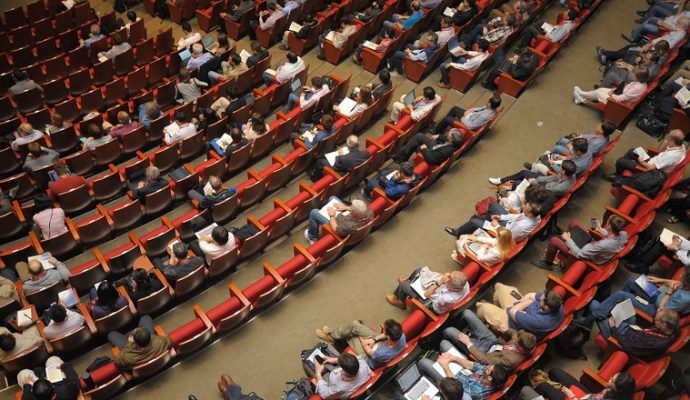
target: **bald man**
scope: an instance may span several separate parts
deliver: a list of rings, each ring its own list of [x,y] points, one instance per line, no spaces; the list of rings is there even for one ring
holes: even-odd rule
[[[30,123],[22,123],[19,127],[15,133],[16,138],[11,144],[11,148],[16,151],[21,145],[38,140],[44,136],[44,133],[38,130],[34,129]]]
[[[615,173],[604,177],[608,180],[613,181],[617,176],[622,175],[624,171],[629,171],[634,174],[640,172],[636,167],[641,166],[648,170],[658,169],[663,171],[667,174],[671,173],[684,159],[686,155],[686,150],[684,145],[685,135],[680,129],[674,129],[665,136],[658,148],[659,152],[656,156],[646,159],[635,152],[635,149],[631,149],[623,156],[616,161],[616,168]]]
[[[55,267],[50,269],[45,269],[40,261],[36,259],[31,260],[28,264],[28,272],[30,277],[23,282],[23,289],[24,293],[31,293],[52,285],[60,281],[67,282],[69,278],[70,274],[65,264],[59,261],[48,253],[44,254],[51,257],[46,261]]]

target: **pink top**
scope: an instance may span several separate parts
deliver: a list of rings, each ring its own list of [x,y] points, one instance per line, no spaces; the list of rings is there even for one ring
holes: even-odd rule
[[[629,83],[624,86],[623,91],[620,95],[615,94],[611,94],[610,98],[616,101],[626,103],[632,103],[638,100],[645,92],[647,88],[647,84],[635,81]]]
[[[62,208],[49,208],[38,213],[33,216],[33,220],[36,225],[38,225],[41,230],[44,239],[48,239],[64,233],[68,231],[68,229],[65,223],[65,214]]]

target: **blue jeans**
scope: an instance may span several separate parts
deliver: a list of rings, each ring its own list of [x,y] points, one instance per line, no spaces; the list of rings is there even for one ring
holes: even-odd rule
[[[286,108],[286,112],[290,112],[295,106],[295,103],[298,99],[299,101],[299,95],[298,95],[294,93],[290,93],[288,97]]]
[[[320,236],[320,226],[329,222],[329,218],[324,217],[319,211],[321,210],[317,208],[310,211],[308,231],[309,240],[314,241],[318,240]],[[332,199],[337,198],[333,195],[326,203],[330,202]]]
[[[488,352],[493,345],[499,343],[499,341],[495,334],[485,325],[473,311],[469,310],[462,311],[462,319],[470,331],[470,338],[472,345],[476,347],[483,352]],[[444,338],[451,342],[453,346],[464,352],[465,352],[466,346],[459,341],[457,337],[460,331],[452,326],[443,331]]]
[[[612,294],[611,296],[601,303],[595,300],[591,302],[589,307],[594,317],[595,317],[601,333],[606,338],[611,337],[611,328],[608,319],[610,316],[611,311],[617,304],[631,298],[636,308],[639,303],[634,300],[635,295],[623,291]],[[634,316],[622,322],[629,324],[634,324],[635,320],[635,316]]]
[[[219,77],[224,76],[220,73],[215,71],[209,71],[208,74],[209,81],[211,85],[212,86],[216,85],[219,81]],[[224,70],[227,65],[227,61],[223,61],[222,63],[221,61],[221,70]]]
[[[388,70],[394,70],[402,75],[403,72],[403,63],[406,57],[407,53],[403,51],[396,51],[388,60]]]
[[[571,150],[566,146],[570,143],[570,139],[564,138],[560,140],[559,141],[552,151],[554,153],[563,155],[571,153]]]
[[[449,68],[451,68],[449,61],[448,63],[442,63],[439,68],[441,76],[441,81],[445,84],[449,84],[450,80],[449,75]],[[468,59],[464,57],[454,58],[452,56],[452,62],[455,63],[464,64],[467,60]]]
[[[672,4],[663,2],[664,1],[659,1],[648,10],[645,16],[648,18],[650,17],[665,18],[672,15],[676,11]]]
[[[444,377],[436,371],[433,367],[435,362],[428,358],[424,358],[418,362],[418,369],[424,374],[431,378],[432,382],[438,384]],[[446,352],[450,351],[454,347],[451,343],[446,340],[442,340],[439,348],[441,352]]]
[[[656,35],[659,31],[657,23],[660,19],[656,17],[651,17],[646,20],[637,28],[632,31],[631,37],[634,41],[638,41],[643,35],[647,34],[651,34]]]

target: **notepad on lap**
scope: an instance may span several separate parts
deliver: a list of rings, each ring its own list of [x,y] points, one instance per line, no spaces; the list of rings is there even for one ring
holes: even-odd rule
[[[28,257],[28,262],[35,260],[39,261],[43,267],[43,269],[51,269],[56,267],[48,261],[51,257],[48,253],[44,253],[44,254],[33,256]]]
[[[217,141],[217,143],[220,147],[225,148],[231,144],[232,143],[232,139],[230,135],[226,133],[224,133]]]
[[[266,73],[270,74],[268,75],[274,76],[276,75],[276,71],[272,69],[266,69],[265,72]]]
[[[329,215],[328,214],[328,209],[336,204],[344,204],[342,201],[336,198],[333,198],[320,209],[319,212],[324,218],[329,219],[330,219]],[[343,211],[336,211],[336,215],[343,213],[347,215],[350,211],[341,212]]]
[[[554,27],[548,23],[546,22],[544,22],[541,26],[542,30],[547,34],[549,34],[552,30],[553,32]]]
[[[651,158],[647,152],[643,147],[638,147],[634,149],[634,153],[643,158],[645,161]]]
[[[658,289],[656,285],[649,280],[646,274],[641,274],[635,281],[638,286],[651,298],[652,298],[658,293]]]
[[[425,290],[422,285],[421,280],[419,277],[418,278],[411,282],[410,284],[413,289],[424,301],[428,298],[425,296]]]
[[[454,10],[449,7],[446,7],[443,13],[443,15],[447,16],[452,18],[454,14]]]
[[[464,368],[455,362],[449,363],[449,367],[454,376],[461,372],[466,375],[467,373],[471,374],[471,371]],[[461,358],[466,360],[466,356],[462,355],[457,349],[453,348],[446,353],[448,353],[453,356]],[[433,368],[443,376],[446,377],[445,372],[442,367],[438,362],[433,363]]]
[[[327,160],[329,162],[330,166],[334,166],[336,159],[337,156],[339,156],[338,151],[343,151],[341,155],[345,155],[349,153],[349,149],[346,147],[344,147],[339,150],[337,150],[333,152],[325,154],[324,156]]]
[[[294,32],[294,33],[298,33],[302,28],[303,27],[299,24],[295,22],[292,22],[289,27],[288,30]]]
[[[58,293],[58,297],[62,305],[67,308],[71,308],[75,306],[78,302],[78,300],[75,295],[72,289],[67,289]]]
[[[326,35],[325,39],[331,41],[333,41],[335,31],[331,31]]]
[[[493,225],[492,225],[491,221],[484,221],[482,227],[482,229],[489,231],[494,231],[495,233],[497,228]]]
[[[690,102],[690,91],[687,87],[683,87],[675,94],[675,98],[678,100],[679,104],[682,108],[686,108],[687,107],[689,102]]]
[[[659,238],[662,244],[663,244],[668,247],[672,244],[674,236],[678,235],[676,233],[665,228],[664,228]]]
[[[46,379],[47,379],[52,383],[56,383],[62,381],[65,377],[59,365],[51,365],[45,369],[46,373]]]
[[[26,327],[32,324],[33,320],[32,317],[32,312],[30,308],[26,308],[28,309],[23,309],[18,311],[17,314],[17,324],[21,327]]]
[[[304,141],[312,142],[313,141],[315,136],[311,131],[307,131],[301,135]]]
[[[196,237],[199,239],[203,237],[210,236],[214,228],[218,226],[216,223],[213,223],[208,226],[197,232],[195,232]]]
[[[455,46],[457,47],[450,48],[449,51],[453,56],[458,57],[461,55],[462,55],[462,48],[459,46]]]
[[[244,49],[242,49],[239,55],[243,63],[246,63],[248,58],[251,56],[251,53],[250,53]]]
[[[376,51],[378,46],[374,43],[370,41],[366,40],[363,44],[363,46],[372,50]]]
[[[348,97],[345,97],[338,105],[338,109],[340,110],[349,112],[355,108],[357,104],[357,102]]]
[[[620,303],[619,303],[612,309],[611,314],[615,318],[616,327],[619,327],[622,322],[630,318],[635,316],[635,312],[632,300],[628,299]]]

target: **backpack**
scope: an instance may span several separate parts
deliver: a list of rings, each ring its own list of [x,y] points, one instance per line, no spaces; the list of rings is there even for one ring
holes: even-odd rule
[[[283,398],[287,400],[307,400],[315,394],[314,387],[311,382],[307,379],[301,379],[294,382],[286,382],[289,384],[293,384],[293,386],[288,390],[284,392]]]
[[[658,169],[653,170],[647,171],[635,174],[631,177],[624,176],[620,176],[615,179],[613,183],[613,187],[620,187],[626,185],[638,191],[651,198],[656,196],[663,186],[667,178],[666,172]]]
[[[576,324],[572,324],[567,327],[563,333],[556,337],[555,344],[558,353],[572,359],[586,360],[587,358],[583,351],[583,347],[590,337],[590,332],[586,329]]]
[[[475,206],[476,215],[480,217],[481,218],[485,218],[489,210],[489,207],[491,203],[495,203],[497,201],[495,197],[487,197],[477,202]]]
[[[636,123],[636,127],[637,127],[649,135],[653,137],[658,138],[662,136],[665,130],[667,123],[653,115],[649,115],[647,116],[643,116],[638,119]]]

